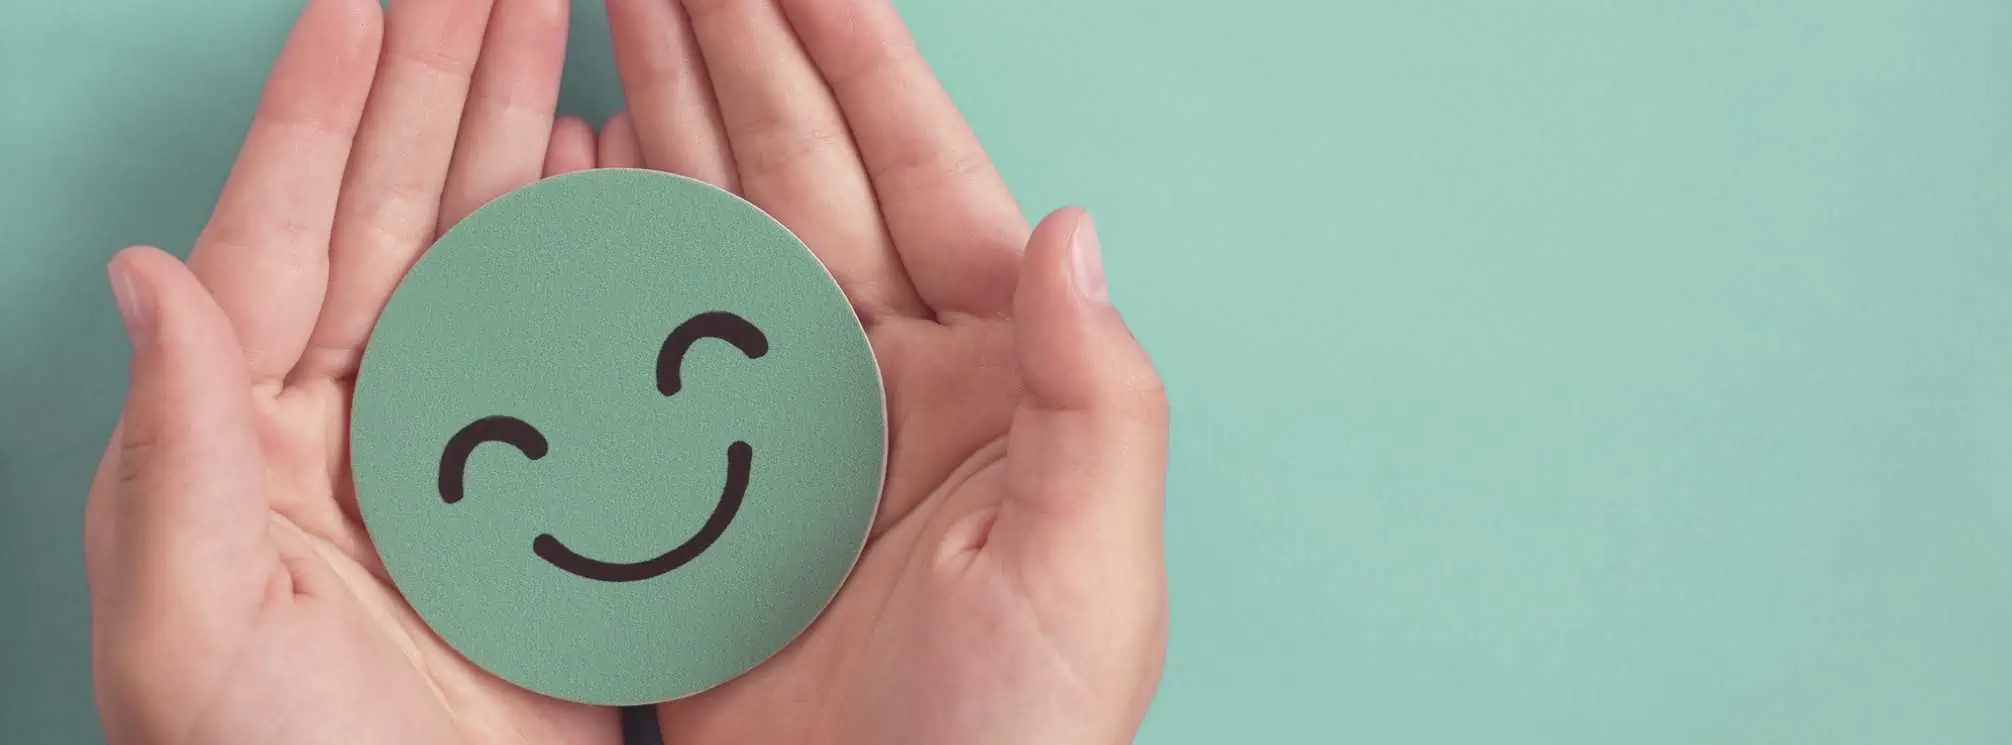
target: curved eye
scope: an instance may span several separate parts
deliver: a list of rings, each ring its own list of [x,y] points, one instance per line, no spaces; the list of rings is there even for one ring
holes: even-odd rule
[[[440,496],[448,504],[455,504],[463,498],[465,467],[474,449],[485,442],[498,442],[510,445],[532,460],[543,458],[548,453],[548,443],[538,430],[522,420],[505,416],[492,416],[475,421],[458,431],[448,442],[441,457],[438,484]]]
[[[680,370],[684,356],[695,343],[706,338],[718,339],[730,343],[751,359],[760,358],[768,352],[769,344],[763,332],[747,320],[730,312],[714,311],[697,315],[680,325],[668,335],[661,349],[656,368],[657,387],[661,394],[669,396],[678,392],[682,387]]]

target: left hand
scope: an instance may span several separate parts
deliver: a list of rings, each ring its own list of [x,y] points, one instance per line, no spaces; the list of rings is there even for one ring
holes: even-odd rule
[[[1101,745],[1131,741],[1157,685],[1168,623],[1160,526],[1168,414],[1159,378],[1105,295],[1095,230],[1081,210],[1060,210],[1032,232],[1006,187],[885,0],[607,0],[618,64],[631,109],[603,133],[603,166],[646,166],[704,180],[746,196],[798,234],[831,270],[866,325],[888,387],[891,451],[885,490],[866,553],[832,605],[793,645],[747,675],[694,697],[658,707],[665,740],[676,745],[799,743],[1024,743]]]

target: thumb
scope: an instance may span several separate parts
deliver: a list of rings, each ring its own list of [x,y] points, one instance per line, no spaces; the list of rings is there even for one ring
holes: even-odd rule
[[[1088,214],[1073,208],[1050,215],[1034,232],[1025,258],[1014,306],[1017,355],[1025,388],[1008,441],[1008,494],[994,527],[994,538],[1029,560],[1072,573],[1091,565],[1123,567],[1119,579],[1157,588],[1141,571],[1159,572],[1166,461],[1168,412],[1164,389],[1149,359],[1107,297],[1096,230]]]
[[[148,614],[196,604],[204,617],[232,623],[249,616],[237,614],[259,603],[278,559],[269,539],[262,458],[253,416],[250,383],[243,355],[228,319],[190,272],[173,257],[156,249],[135,247],[122,253],[107,267],[119,311],[133,345],[129,393],[107,471],[110,481],[94,488],[93,499],[111,527],[110,589],[119,604],[133,604]]]

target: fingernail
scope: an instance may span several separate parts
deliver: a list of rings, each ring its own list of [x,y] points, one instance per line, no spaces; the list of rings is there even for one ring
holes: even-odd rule
[[[1108,302],[1108,291],[1101,258],[1099,237],[1093,219],[1085,213],[1072,239],[1072,250],[1074,262],[1074,278],[1077,290],[1087,299],[1100,303]]]
[[[151,333],[153,320],[152,308],[139,285],[132,277],[130,272],[121,261],[114,260],[107,268],[110,283],[121,318],[131,342],[136,346]]]

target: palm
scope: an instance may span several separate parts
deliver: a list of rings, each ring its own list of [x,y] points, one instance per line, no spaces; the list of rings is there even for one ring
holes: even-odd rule
[[[961,325],[887,324],[875,330],[875,345],[889,374],[895,433],[887,492],[873,539],[852,578],[823,617],[794,645],[749,675],[694,698],[664,706],[661,715],[670,740],[711,743],[811,742],[983,742],[986,734],[1014,732],[1012,742],[1068,742],[1059,736],[1092,712],[1130,716],[1144,701],[1107,698],[1105,681],[1082,678],[1103,672],[1076,669],[1085,649],[1102,630],[1151,623],[1157,589],[1146,574],[1134,588],[1138,602],[1111,604],[1137,617],[1104,619],[1110,624],[1049,624],[1042,616],[1046,594],[1069,591],[1023,575],[986,547],[1012,486],[1009,430],[1020,393],[1011,365],[1012,326],[1004,321],[972,321]],[[1134,652],[1149,659],[1159,639],[1143,637]],[[1028,733],[1028,723],[1060,724],[1059,731]]]
[[[744,195],[803,237],[839,283],[867,328],[887,384],[891,449],[880,513],[858,567],[831,606],[794,644],[742,678],[658,709],[670,742],[1112,742],[1127,736],[1153,692],[1166,620],[1157,528],[1166,432],[1164,399],[1150,365],[1105,300],[1088,218],[1060,212],[1033,230],[882,0],[608,0],[630,114],[611,121],[599,144],[584,123],[552,117],[566,37],[564,3],[526,0],[311,0],[278,63],[236,168],[186,268],[156,251],[114,261],[113,281],[135,342],[132,400],[89,502],[86,536],[101,707],[113,742],[338,742],[615,743],[616,712],[541,698],[471,666],[419,621],[391,584],[360,521],[346,459],[350,385],[379,312],[406,271],[438,233],[487,200],[545,175],[594,166],[659,168],[702,179]]]
[[[384,12],[375,0],[311,0],[280,58],[230,181],[185,270],[158,259],[135,259],[159,286],[184,288],[161,299],[166,352],[205,367],[194,384],[238,387],[250,406],[203,413],[255,433],[248,447],[231,450],[231,432],[154,434],[113,451],[93,488],[87,523],[102,701],[110,739],[149,742],[317,742],[616,743],[620,735],[615,711],[541,698],[473,667],[430,632],[394,590],[359,520],[346,457],[350,384],[376,315],[405,269],[438,231],[487,199],[545,174],[593,166],[592,131],[552,120],[566,21],[541,0],[410,0]],[[147,496],[165,505],[187,500],[187,515],[133,513],[123,491],[161,478],[149,490],[195,493],[194,498]],[[202,479],[149,475],[164,459],[200,472]],[[162,452],[178,448],[202,449],[188,459]]]
[[[360,521],[345,456],[350,383],[341,379],[295,384],[259,408],[259,430],[266,435],[267,469],[275,521],[289,532],[298,532],[308,552],[297,558],[327,569],[292,567],[294,576],[324,576],[333,586],[313,595],[317,602],[296,604],[297,613],[278,617],[271,634],[290,638],[285,652],[301,659],[273,671],[314,670],[338,672],[309,680],[288,674],[246,684],[276,698],[275,705],[310,699],[319,690],[366,692],[376,697],[363,708],[391,721],[439,720],[468,743],[613,744],[618,726],[608,710],[560,701],[533,694],[472,666],[428,629],[394,588]],[[318,737],[355,723],[353,703],[327,708]],[[281,555],[290,553],[282,537]]]
[[[953,575],[991,570],[972,561],[1001,499],[1003,444],[1016,398],[1009,324],[998,321],[973,321],[959,328],[914,321],[879,324],[871,333],[888,384],[892,443],[887,486],[871,540],[853,575],[826,613],[792,646],[750,674],[717,689],[662,709],[666,732],[693,742],[814,742],[813,733],[859,742],[929,741],[872,732],[872,725],[908,722],[892,715],[968,684],[972,673],[997,674],[997,663],[1036,661],[1021,654],[1028,638],[955,639],[971,629],[970,617],[1012,615],[1010,587],[975,585]],[[787,718],[771,715],[788,709],[800,712]]]
[[[1122,467],[1115,452],[1105,470],[1132,479],[1123,488],[1086,473],[1079,456],[1131,446],[1130,460],[1153,463],[1162,436],[1150,372],[1119,343],[1103,351],[1062,324],[1092,322],[1055,295],[1067,270],[1054,252],[1030,251],[1026,219],[920,59],[886,0],[682,0],[609,0],[617,57],[631,111],[606,134],[623,164],[678,172],[737,191],[796,231],[831,269],[865,322],[887,385],[891,446],[886,485],[867,551],[830,607],[796,642],[743,678],[659,709],[667,743],[1110,742],[1124,736],[1150,697],[1164,634],[1164,598],[1158,560],[1156,473]],[[1100,416],[1068,408],[1129,398],[1146,427],[1098,425],[1100,442],[1072,442]],[[1108,396],[1112,378],[1132,392]]]
[[[232,574],[208,578],[207,586],[267,586],[262,610],[205,657],[232,662],[209,672],[216,677],[195,709],[181,712],[188,742],[306,742],[337,735],[361,743],[394,734],[435,738],[449,734],[466,743],[615,743],[615,724],[606,711],[538,697],[473,668],[430,633],[394,591],[355,517],[347,470],[339,459],[345,443],[328,435],[343,432],[348,386],[335,380],[295,386],[276,396],[257,396],[254,415],[266,454],[273,550],[280,564],[240,563]],[[285,712],[285,716],[260,717],[272,732],[247,728],[245,712]]]

